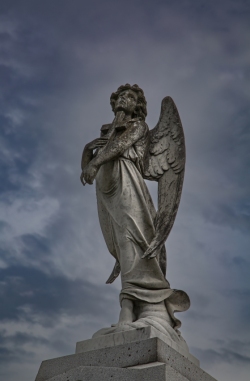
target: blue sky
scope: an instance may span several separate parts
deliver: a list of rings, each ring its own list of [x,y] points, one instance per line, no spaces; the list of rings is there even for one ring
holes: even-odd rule
[[[70,1],[2,0],[0,7],[0,118],[1,124],[0,149],[0,233],[0,378],[9,381],[20,379],[30,381],[34,379],[42,360],[73,353],[76,341],[90,338],[95,331],[118,321],[120,280],[111,285],[104,285],[114,263],[102,237],[98,221],[94,186],[82,187],[79,179],[81,153],[85,144],[98,136],[101,125],[112,121],[113,117],[109,103],[110,94],[124,83],[136,83],[143,88],[148,102],[147,124],[153,129],[158,119],[161,99],[167,95],[172,96],[177,105],[183,124],[186,138],[187,160],[182,200],[175,224],[167,241],[168,261],[167,277],[172,287],[185,290],[191,297],[191,309],[181,315],[182,333],[194,355],[200,359],[202,368],[220,381],[248,381],[250,370],[250,279],[250,236],[249,122],[250,4],[246,1],[206,1],[201,0],[159,1],[99,1]],[[156,183],[148,185],[156,201],[157,195]]]

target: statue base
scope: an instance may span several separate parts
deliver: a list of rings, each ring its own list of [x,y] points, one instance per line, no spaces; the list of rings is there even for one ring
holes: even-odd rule
[[[35,381],[104,381],[108,380],[117,381],[150,381],[154,380],[163,381],[217,381],[199,367],[199,361],[188,352],[179,349],[174,342],[167,341],[162,334],[152,327],[148,327],[117,333],[83,341],[76,343],[76,354],[43,361],[41,365]]]
[[[152,338],[158,338],[167,344],[192,362],[199,367],[199,360],[189,353],[188,347],[185,342],[183,337],[179,344],[177,343],[168,336],[164,334],[155,328],[151,326],[147,326],[142,328],[132,329],[116,333],[103,335],[104,336],[95,337],[91,339],[82,341],[76,343],[76,349],[75,353],[86,352],[92,350],[104,348],[112,347],[133,342],[141,341]],[[171,331],[173,329],[170,327]],[[185,343],[185,345],[181,344]]]

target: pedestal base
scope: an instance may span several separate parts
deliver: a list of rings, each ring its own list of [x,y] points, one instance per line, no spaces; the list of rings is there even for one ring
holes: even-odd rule
[[[106,336],[104,341],[99,338],[84,341],[77,343],[76,350],[76,354],[53,359],[42,362],[41,366],[35,381],[145,381],[217,381],[200,368],[198,360],[189,353],[182,354],[165,342],[163,337],[159,338],[159,334],[150,327],[148,329],[127,331]]]
[[[114,381],[181,381],[188,381],[188,379],[177,372],[171,367],[163,363],[155,362],[147,365],[134,367],[125,369],[121,368],[95,367],[79,367],[67,372],[62,375],[59,375],[49,379],[49,381],[107,381],[105,380]]]
[[[199,367],[199,360],[192,355],[189,351],[185,341],[184,341],[182,337],[179,344],[153,327],[149,326],[148,327],[133,329],[127,331],[101,336],[87,340],[81,341],[76,343],[76,349],[75,353],[79,353],[97,349],[106,348],[128,343],[140,341],[156,337],[160,339],[192,362]]]

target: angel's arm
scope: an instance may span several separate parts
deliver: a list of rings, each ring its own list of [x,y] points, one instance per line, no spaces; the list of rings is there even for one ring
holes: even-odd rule
[[[144,136],[146,129],[146,124],[141,122],[137,123],[132,123],[120,136],[114,139],[111,139],[101,152],[94,158],[91,162],[94,166],[99,167],[103,164],[118,157],[141,138]]]
[[[101,137],[96,139],[95,139],[86,145],[83,151],[82,155],[81,166],[82,171],[94,157],[93,150],[96,149],[103,147],[107,142],[108,140],[109,139],[105,137]]]
[[[93,150],[87,149],[86,146],[85,147],[82,154],[81,165],[81,169],[83,170],[88,164],[92,159],[93,157]]]
[[[94,149],[97,149],[102,147],[106,144],[108,139],[105,137],[101,137],[94,140],[87,144],[86,145],[84,149],[82,154],[81,165],[82,172],[80,178],[81,181],[83,185],[85,185],[84,178],[83,170],[89,163],[93,158],[94,156],[94,152],[93,154]]]

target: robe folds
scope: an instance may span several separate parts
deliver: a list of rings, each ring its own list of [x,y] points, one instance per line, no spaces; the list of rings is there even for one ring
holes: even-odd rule
[[[141,258],[149,246],[155,234],[154,219],[157,214],[147,187],[143,179],[135,147],[133,146],[128,149],[118,158],[103,164],[100,168],[96,177],[96,188],[99,219],[103,235],[109,251],[120,264],[122,289],[120,295],[120,301],[126,298],[154,304],[163,302],[164,300],[168,311],[172,318],[176,328],[180,326],[180,322],[174,317],[173,312],[186,310],[189,306],[189,298],[185,292],[171,289],[169,283],[165,278],[159,264],[159,253],[154,259]]]

